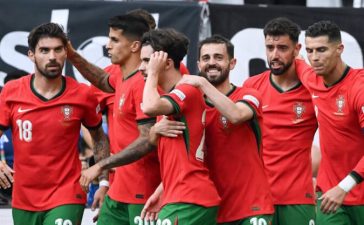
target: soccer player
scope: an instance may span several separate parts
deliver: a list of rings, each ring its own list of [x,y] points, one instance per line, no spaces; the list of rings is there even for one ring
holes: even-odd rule
[[[341,39],[340,28],[331,21],[320,21],[308,27],[305,37],[307,56],[312,67],[308,67],[302,60],[297,60],[296,69],[301,81],[309,91],[311,95],[320,129],[320,145],[322,157],[317,178],[317,188],[319,192],[317,219],[317,224],[321,225],[334,224],[362,224],[364,220],[364,184],[360,182],[364,179],[364,69],[352,69],[340,58],[344,48]]]
[[[147,77],[143,95],[143,111],[148,115],[161,117],[166,114],[170,120],[184,121],[186,128],[182,134],[175,138],[170,138],[161,136],[158,141],[158,154],[161,167],[161,172],[163,184],[163,197],[162,208],[158,217],[162,224],[216,224],[217,206],[220,200],[214,184],[209,178],[209,173],[204,163],[205,157],[204,147],[205,133],[205,106],[202,93],[196,88],[187,84],[175,86],[182,76],[179,70],[180,62],[187,52],[188,40],[184,35],[170,29],[168,30],[153,30],[143,35],[141,56],[142,62],[140,69]],[[165,94],[160,96],[158,88]]]
[[[0,187],[5,188],[10,186],[9,181],[13,182],[13,191],[12,214],[15,225],[27,224],[32,225],[77,224],[81,223],[86,197],[78,181],[80,176],[81,166],[78,156],[77,146],[81,123],[88,128],[94,140],[96,160],[108,156],[108,143],[101,127],[101,116],[98,111],[97,100],[89,91],[88,86],[77,83],[74,79],[61,74],[67,55],[67,37],[59,25],[52,23],[47,23],[36,27],[31,31],[28,37],[29,50],[28,55],[35,65],[35,72],[17,80],[9,82],[4,88],[0,96],[0,136],[8,126],[12,129],[15,159],[14,164],[14,179],[10,171],[4,164],[0,163]]]
[[[271,196],[261,157],[261,134],[260,129],[262,117],[261,100],[260,94],[255,89],[237,87],[230,83],[229,76],[230,71],[235,67],[236,61],[234,57],[234,47],[230,41],[220,35],[215,35],[202,41],[199,46],[199,57],[198,66],[202,77],[194,76],[184,76],[181,82],[193,85],[200,88],[207,97],[206,128],[206,159],[210,174],[222,199],[218,214],[218,224],[237,224],[241,225],[256,224],[270,224],[274,210]]]
[[[113,124],[114,128],[115,140],[118,153],[122,152],[129,147],[138,146],[144,150],[150,152],[153,146],[144,144],[149,137],[149,131],[151,127],[155,122],[155,118],[146,116],[142,111],[140,107],[142,100],[142,95],[145,82],[144,78],[138,70],[140,63],[141,38],[143,34],[149,30],[148,24],[142,18],[131,15],[113,16],[109,21],[109,42],[107,45],[108,52],[114,69],[118,69],[121,72],[119,76],[110,75],[105,71],[91,64],[81,57],[74,49],[70,47],[68,52],[69,58],[80,72],[87,79],[94,85],[105,92],[115,92]],[[98,225],[130,224],[134,224],[134,221],[140,220],[139,216],[145,202],[161,182],[159,169],[159,165],[156,150],[142,159],[125,167],[117,167],[113,183],[109,190],[100,210],[98,221]],[[81,184],[86,190],[92,179],[84,179],[87,175],[83,175],[80,180]],[[86,170],[82,174],[89,174]]]
[[[268,21],[264,28],[265,43],[266,53],[269,69],[261,74],[251,77],[244,83],[244,87],[250,87],[259,91],[262,96],[263,120],[263,159],[273,198],[275,209],[273,225],[309,225],[315,222],[315,197],[312,179],[311,154],[311,148],[317,124],[310,94],[298,79],[295,69],[295,58],[299,53],[301,46],[298,42],[300,27],[287,18],[276,18]]]

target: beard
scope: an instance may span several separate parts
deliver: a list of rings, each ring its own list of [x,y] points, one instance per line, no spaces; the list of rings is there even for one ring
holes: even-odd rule
[[[203,71],[200,71],[199,75],[207,79],[213,86],[217,86],[221,84],[227,80],[228,79],[230,70],[228,69],[224,69],[219,66],[215,65],[211,66],[206,67]],[[208,72],[210,69],[215,69],[220,72],[220,75],[214,76],[210,76],[209,77]]]
[[[62,71],[63,65],[60,64],[56,62],[51,62],[47,64],[46,64],[44,68],[40,67],[37,61],[35,59],[35,64],[37,69],[41,75],[49,79],[55,79],[61,76],[62,75]],[[57,69],[50,69],[52,70],[47,69],[50,67],[57,67]]]
[[[282,66],[281,67],[277,69],[272,67],[273,62],[272,62],[269,63],[269,67],[271,71],[274,75],[281,75],[285,73],[291,66],[293,62],[292,60],[288,62],[286,63],[288,64],[281,63],[283,62],[279,62],[277,63],[280,63]],[[277,61],[273,61],[276,63]]]

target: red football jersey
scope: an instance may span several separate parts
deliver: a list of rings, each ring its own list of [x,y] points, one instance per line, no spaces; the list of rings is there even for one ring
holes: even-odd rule
[[[262,107],[264,120],[263,123],[263,158],[267,175],[270,185],[274,204],[280,205],[297,204],[315,204],[313,185],[312,182],[311,149],[313,138],[317,127],[317,123],[314,110],[311,99],[311,95],[301,83],[290,90],[284,91],[277,86],[272,79],[271,71],[269,70],[261,74],[251,77],[245,82],[244,87],[250,87],[259,91],[262,97]]]
[[[233,102],[245,102],[255,113],[254,119],[238,125],[233,125],[212,105],[208,103],[206,118],[207,125],[206,130],[207,163],[211,176],[222,199],[219,209],[218,218],[218,223],[230,222],[256,215],[272,214],[274,210],[268,183],[265,173],[260,151],[261,139],[260,124],[262,119],[261,104],[261,100],[260,96],[256,90],[247,88],[238,88],[234,87],[227,95]]]
[[[122,150],[137,139],[139,136],[138,124],[141,125],[146,123],[155,122],[155,118],[151,118],[145,115],[141,109],[142,98],[145,81],[141,73],[136,71],[125,79],[121,76],[116,77],[114,111],[113,123],[116,143],[117,143],[117,151]],[[110,197],[114,200],[125,203],[138,204],[144,204],[149,197],[155,190],[161,181],[159,169],[159,164],[156,150],[141,159],[131,164],[116,168],[116,171],[113,184],[112,184],[108,193]]]
[[[12,207],[20,209],[34,211],[42,211],[66,204],[85,204],[86,196],[79,184],[81,165],[78,154],[78,142],[81,123],[88,127],[96,127],[101,125],[101,116],[98,112],[97,101],[86,85],[81,84],[69,77],[63,77],[63,86],[61,92],[49,101],[37,93],[33,86],[34,75],[29,75],[17,80],[9,82],[4,88],[1,94],[0,101],[1,108],[0,113],[0,121],[1,127],[11,127],[15,161],[14,166],[15,171],[13,189],[13,200]]]
[[[173,105],[175,109],[174,115],[169,116],[169,120],[177,120],[186,123],[186,129],[183,134],[175,138],[170,138],[161,136],[158,143],[158,153],[164,189],[163,196],[163,205],[170,203],[188,203],[200,205],[205,207],[218,206],[220,199],[213,183],[210,179],[208,170],[204,164],[205,112],[205,106],[202,93],[196,88],[192,86],[184,84],[177,87],[168,94],[162,96],[170,101]]]
[[[92,85],[91,84],[91,89],[94,94],[96,97],[100,105],[100,111],[102,111],[106,110],[107,121],[108,129],[108,135],[110,143],[110,152],[114,154],[117,151],[115,139],[113,131],[114,131],[112,120],[113,116],[113,107],[114,103],[115,93],[107,93],[103,91]],[[107,67],[104,70],[110,75],[109,80],[110,83],[115,83],[111,80],[116,80],[117,75],[118,76],[122,76],[120,68],[118,65],[111,65]]]
[[[347,67],[341,79],[329,87],[325,85],[322,77],[316,75],[311,67],[301,60],[296,60],[296,69],[302,82],[310,92],[315,109],[317,118],[319,125],[320,145],[322,158],[318,173],[317,182],[318,188],[324,192],[327,191],[335,186],[352,171],[362,178],[364,178],[364,134],[361,132],[364,127],[364,70]],[[364,181],[352,189],[345,198],[344,204],[349,205],[360,205],[364,204]]]

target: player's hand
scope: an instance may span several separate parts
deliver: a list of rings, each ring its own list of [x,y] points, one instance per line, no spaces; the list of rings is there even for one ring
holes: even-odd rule
[[[186,129],[186,128],[185,124],[183,122],[175,121],[168,120],[168,118],[167,116],[163,116],[163,117],[159,122],[154,125],[154,132],[155,132],[160,135],[168,137],[176,137],[184,132],[182,131]]]
[[[75,56],[77,52],[74,48],[73,45],[72,45],[70,40],[69,39],[66,46],[67,52],[67,58],[71,60],[72,60],[74,56]]]
[[[204,78],[199,76],[193,75],[189,75],[187,76],[183,76],[181,80],[177,83],[177,86],[181,84],[188,84],[198,88],[202,86],[203,82],[206,79]]]
[[[96,192],[95,192],[94,196],[94,200],[91,206],[91,210],[94,211],[95,211],[96,208],[101,208],[105,198],[107,192],[109,188],[105,186],[100,186]],[[99,210],[96,215],[93,217],[93,221],[94,223],[98,220],[99,212]]]
[[[13,170],[5,163],[1,161],[0,162],[0,187],[4,189],[10,188],[12,183],[14,182],[14,180],[12,174],[13,172],[14,174],[14,170]]]
[[[154,193],[154,194],[151,195],[145,204],[141,213],[141,218],[145,221],[156,221],[158,217],[158,214],[161,208],[161,202],[162,204],[161,196]]]
[[[336,212],[337,210],[341,205],[347,193],[342,189],[339,186],[335,186],[335,187],[329,190],[320,197],[319,200],[322,200],[320,209],[323,213],[327,214]]]
[[[100,164],[95,164],[95,165],[85,170],[81,171],[81,176],[79,182],[81,186],[82,190],[83,189],[87,194],[89,190],[89,187],[90,183],[100,175],[102,171],[100,166],[98,165]]]
[[[166,66],[168,55],[166,52],[160,51],[155,51],[150,57],[149,64],[148,62],[147,72],[148,76],[150,75],[157,76],[163,72]]]

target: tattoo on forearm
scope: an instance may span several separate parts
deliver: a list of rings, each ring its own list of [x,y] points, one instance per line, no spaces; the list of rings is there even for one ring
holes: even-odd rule
[[[109,169],[115,167],[124,165],[129,164],[136,161],[146,155],[150,152],[155,149],[155,146],[149,142],[149,131],[153,124],[147,124],[139,126],[140,136],[132,143],[124,149],[118,153],[104,160],[100,161],[100,164],[101,168],[105,169]]]
[[[100,126],[99,128],[94,130],[90,130],[90,133],[92,137],[94,144],[94,153],[95,161],[98,162],[101,160],[106,159],[110,154],[109,143],[108,139],[104,133],[102,127]],[[108,170],[104,170],[102,174],[98,177],[101,179],[109,177],[108,176]]]
[[[102,90],[106,92],[114,92],[114,90],[110,85],[108,81],[108,79],[109,75],[102,69],[90,63],[77,53],[70,60],[71,62],[83,76],[95,86]]]

